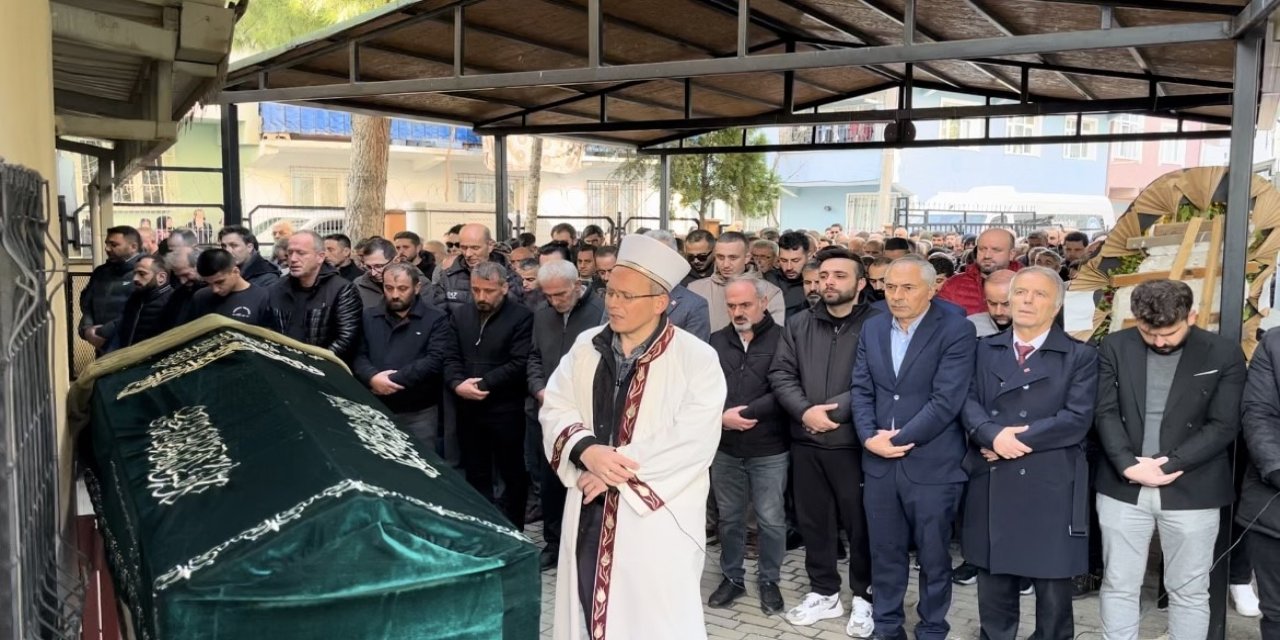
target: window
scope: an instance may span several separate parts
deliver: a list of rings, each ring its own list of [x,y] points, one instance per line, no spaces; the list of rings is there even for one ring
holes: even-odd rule
[[[348,172],[344,170],[319,168],[303,168],[293,168],[291,172],[292,194],[292,205],[342,207],[346,205],[346,192],[348,177]]]
[[[495,177],[491,174],[469,174],[463,173],[456,176],[458,202],[481,204],[494,204],[496,200]],[[508,178],[508,208],[511,212],[522,211],[525,200],[525,178]]]
[[[940,139],[951,140],[978,139],[984,137],[985,125],[983,119],[955,119],[941,121],[939,135]],[[940,103],[940,107],[956,107],[977,106],[977,103],[968,102],[954,99],[943,98]],[[959,148],[974,149],[978,147],[964,146]]]
[[[1134,134],[1141,133],[1144,129],[1143,115],[1124,114],[1112,121],[1111,128],[1113,134]],[[1118,160],[1127,160],[1141,162],[1142,158],[1142,142],[1134,140],[1113,143],[1112,150],[1112,158]]]
[[[1097,118],[1083,117],[1085,118],[1068,116],[1065,120],[1065,134],[1069,136],[1080,134],[1085,136],[1097,134],[1099,123]],[[1096,159],[1096,148],[1094,144],[1087,143],[1064,145],[1063,157],[1068,159],[1091,160]]]
[[[1036,137],[1040,132],[1040,118],[1033,116],[1010,117],[1006,121],[1006,137],[1013,138]],[[1005,153],[1012,155],[1036,156],[1040,155],[1039,145],[1027,143],[1005,145]]]
[[[1167,164],[1171,165],[1184,166],[1185,162],[1186,140],[1170,139],[1172,140],[1162,140],[1159,144],[1159,160],[1160,164]],[[1177,127],[1176,123],[1169,122],[1161,124],[1161,132],[1173,132],[1177,131]]]
[[[619,213],[625,218],[641,214],[644,194],[643,183],[638,181],[631,182],[612,180],[588,180],[587,185],[587,194],[588,198],[587,209],[590,215],[612,217]]]
[[[855,230],[872,230],[881,228],[881,218],[879,214],[880,198],[879,193],[847,193],[845,219],[847,228]]]
[[[165,179],[166,173],[157,169],[144,169],[141,173],[141,186],[142,202],[149,204],[164,203],[166,187]],[[154,166],[159,167],[161,163],[158,159]]]

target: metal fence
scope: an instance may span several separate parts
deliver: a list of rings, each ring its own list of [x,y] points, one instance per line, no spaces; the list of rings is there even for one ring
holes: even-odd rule
[[[1019,237],[1024,237],[1033,230],[1044,229],[1054,224],[1053,217],[1039,217],[1034,210],[1020,211],[990,211],[968,210],[926,209],[915,209],[899,206],[894,213],[894,226],[924,233],[955,233],[963,235],[978,235],[989,229],[996,228],[1010,229]]]
[[[60,570],[72,552],[59,535],[59,478],[50,337],[51,320],[46,258],[50,205],[48,184],[34,171],[0,162],[0,280],[6,284],[0,288],[0,637],[30,639],[68,639],[79,637],[79,607],[83,597],[82,580]],[[61,264],[61,257],[54,257],[53,264]]]

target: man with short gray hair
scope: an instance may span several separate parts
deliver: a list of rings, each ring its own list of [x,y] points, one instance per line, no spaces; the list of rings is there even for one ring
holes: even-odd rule
[[[581,333],[602,324],[604,315],[603,297],[586,293],[586,287],[579,282],[577,268],[567,261],[555,260],[539,267],[537,276],[546,304],[534,312],[531,349],[528,362],[528,387],[538,407],[542,405],[548,380]],[[539,483],[543,512],[545,546],[539,559],[542,570],[554,568],[557,564],[566,489],[550,466],[543,447],[536,446],[540,463],[534,479]],[[540,434],[535,406],[530,427]]]
[[[685,285],[681,284],[674,287],[669,294],[670,302],[666,313],[672,324],[692,334],[706,343],[710,338],[710,315],[707,301],[702,297],[692,292]],[[667,230],[649,230],[644,235],[659,240],[675,251],[679,251],[673,235]]]
[[[301,342],[333,351],[340,359],[349,360],[355,355],[360,333],[363,305],[354,285],[339,276],[337,270],[326,262],[322,236],[312,231],[299,231],[290,236],[288,242],[288,274],[271,287],[271,307],[278,331]]]

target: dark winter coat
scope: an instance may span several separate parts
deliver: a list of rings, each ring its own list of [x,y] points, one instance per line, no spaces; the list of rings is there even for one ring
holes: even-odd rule
[[[433,301],[436,306],[447,311],[451,314],[465,307],[475,308],[471,291],[471,272],[463,256],[458,256],[450,267],[442,273],[440,282],[433,287]],[[507,269],[507,278],[508,286],[507,301],[522,303],[523,287],[519,274],[510,268],[504,256],[495,252],[490,255],[489,260],[501,265]]]
[[[446,389],[451,392],[468,378],[482,378],[477,387],[490,393],[483,401],[474,401],[456,397],[461,429],[466,427],[462,420],[488,420],[496,427],[523,427],[523,408],[527,390],[527,366],[532,343],[532,313],[522,305],[507,300],[487,318],[482,319],[474,303],[456,307],[451,315],[457,348],[450,351],[445,364]]]
[[[1247,374],[1245,360],[1239,344],[1192,326],[1172,382],[1160,431],[1160,450],[1154,457],[1169,457],[1162,469],[1165,473],[1184,472],[1170,484],[1159,488],[1163,510],[1211,509],[1226,506],[1236,500],[1230,454],[1241,424],[1241,401]],[[1099,386],[1095,420],[1096,432],[1108,462],[1097,469],[1096,488],[1099,493],[1136,505],[1140,486],[1127,480],[1122,474],[1142,453],[1146,396],[1146,358],[1148,349],[1136,327],[1108,335],[1099,348]]]
[[[881,313],[865,305],[857,305],[842,324],[832,317],[823,303],[788,319],[770,369],[769,378],[775,396],[790,418],[792,443],[829,448],[860,448],[860,443],[854,430],[850,405],[850,383],[858,341],[864,322]],[[801,421],[804,412],[813,405],[836,403],[838,407],[828,413],[828,417],[839,425],[836,429],[822,433],[809,433]]]
[[[400,318],[388,311],[385,305],[368,309],[363,312],[363,329],[359,347],[352,368],[355,377],[367,386],[372,378],[382,371],[395,370],[388,378],[405,389],[390,395],[379,397],[388,408],[397,413],[416,412],[435,406],[442,397],[444,363],[449,351],[457,346],[447,316],[418,297],[406,318]]]
[[[89,327],[105,325],[119,318],[134,289],[133,274],[136,263],[143,254],[138,254],[124,261],[109,261],[95,268],[80,296],[80,309],[82,314],[78,329],[81,334]],[[109,341],[113,336],[108,328],[106,334],[99,332],[100,336]]]
[[[584,294],[577,304],[565,317],[546,303],[533,314],[532,345],[528,363],[528,389],[531,394],[536,394],[544,389],[550,376],[582,332],[600,325],[603,312],[603,303],[598,296]]]
[[[1242,428],[1249,455],[1249,463],[1246,469],[1236,519],[1243,527],[1252,524],[1254,530],[1280,539],[1280,505],[1272,504],[1273,499],[1280,491],[1280,370],[1276,367],[1280,359],[1280,329],[1272,329],[1264,334],[1257,347],[1248,368],[1247,381],[1242,403]]]
[[[799,277],[793,280],[785,277],[780,269],[774,269],[764,275],[764,279],[778,287],[782,291],[785,310],[785,315],[787,319],[810,308],[804,289],[803,277]]]
[[[256,253],[253,253],[240,268],[241,276],[255,286],[266,287],[271,287],[283,277],[279,268]]]
[[[360,297],[364,310],[376,308],[385,304],[385,297],[382,284],[374,280],[367,272],[352,281]]]
[[[174,290],[167,282],[165,285],[146,290],[135,290],[128,300],[120,317],[104,326],[105,332],[113,335],[103,352],[109,352],[122,348],[128,347],[160,334],[169,328],[165,313]]]
[[[271,288],[271,305],[278,329],[283,334],[310,345],[328,349],[344,360],[350,360],[354,355],[359,342],[362,307],[360,298],[353,285],[340,277],[335,269],[326,263],[322,266],[315,285],[305,290],[294,276],[284,277]]]
[[[728,455],[739,458],[750,458],[777,455],[789,450],[789,418],[778,402],[769,382],[769,371],[781,340],[783,328],[777,325],[769,314],[765,314],[763,320],[752,327],[752,338],[745,350],[735,328],[731,325],[712,334],[709,342],[716,352],[727,383],[726,410],[738,406],[746,406],[739,414],[744,418],[758,420],[754,426],[746,430],[722,429],[719,450]]]
[[[1097,354],[1095,348],[1074,340],[1054,326],[1042,346],[1019,365],[1013,347],[1013,331],[1007,331],[978,341],[975,373],[961,417],[970,441],[964,464],[969,477],[961,537],[966,560],[993,573],[1039,578],[1066,578],[1085,573],[1088,567],[1089,470],[1084,448],[1092,424],[1097,388]],[[1016,437],[1033,451],[1023,457],[986,462],[979,449],[993,450],[993,440],[1005,427],[1028,425],[1029,429]]]

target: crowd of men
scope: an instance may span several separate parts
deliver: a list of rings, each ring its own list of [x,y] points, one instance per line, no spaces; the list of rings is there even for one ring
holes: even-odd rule
[[[1130,305],[1135,324],[1090,346],[1066,335],[1060,321],[1067,284],[1106,238],[1055,228],[1022,237],[996,227],[973,237],[950,233],[807,231],[643,232],[610,247],[601,229],[557,225],[543,245],[530,233],[500,244],[483,225],[468,223],[427,244],[413,232],[360,240],[279,229],[283,265],[263,257],[256,236],[243,226],[224,227],[207,247],[193,233],[176,230],[151,254],[133,227],[108,229],[105,255],[81,298],[80,336],[105,354],[210,313],[261,326],[337,354],[407,430],[452,463],[518,527],[539,516],[545,522],[542,567],[576,575],[556,597],[574,601],[573,627],[611,629],[614,637],[644,637],[624,608],[603,614],[610,581],[597,555],[614,525],[609,498],[686,511],[691,493],[704,496],[707,537],[719,542],[722,580],[706,604],[726,608],[747,592],[745,558],[757,557],[756,587],[762,612],[801,626],[848,615],[847,634],[859,638],[905,639],[903,603],[911,570],[919,573],[917,640],[945,639],[953,585],[976,585],[984,639],[1017,638],[1020,597],[1034,595],[1037,639],[1073,639],[1072,601],[1099,590],[1102,631],[1108,640],[1137,638],[1140,594],[1153,532],[1159,531],[1172,638],[1204,638],[1209,626],[1208,590],[1222,506],[1239,504],[1229,590],[1239,613],[1261,617],[1262,638],[1280,639],[1280,510],[1269,509],[1280,488],[1280,333],[1267,332],[1248,367],[1239,345],[1197,327],[1192,291],[1185,283],[1156,279],[1134,288]],[[698,395],[674,404],[690,416],[715,400],[714,454],[657,470],[695,442],[626,456],[637,413],[652,420],[635,378],[670,344],[678,344],[684,379],[672,394]],[[809,592],[788,607],[778,586],[785,552],[803,544]],[[1233,474],[1232,454],[1241,433],[1246,464]],[[851,600],[842,599],[841,561],[847,561]],[[696,373],[714,353],[720,371]],[[952,540],[959,541],[964,562],[953,567]],[[687,627],[677,637],[703,637],[704,630]],[[611,578],[625,590],[627,574]]]

